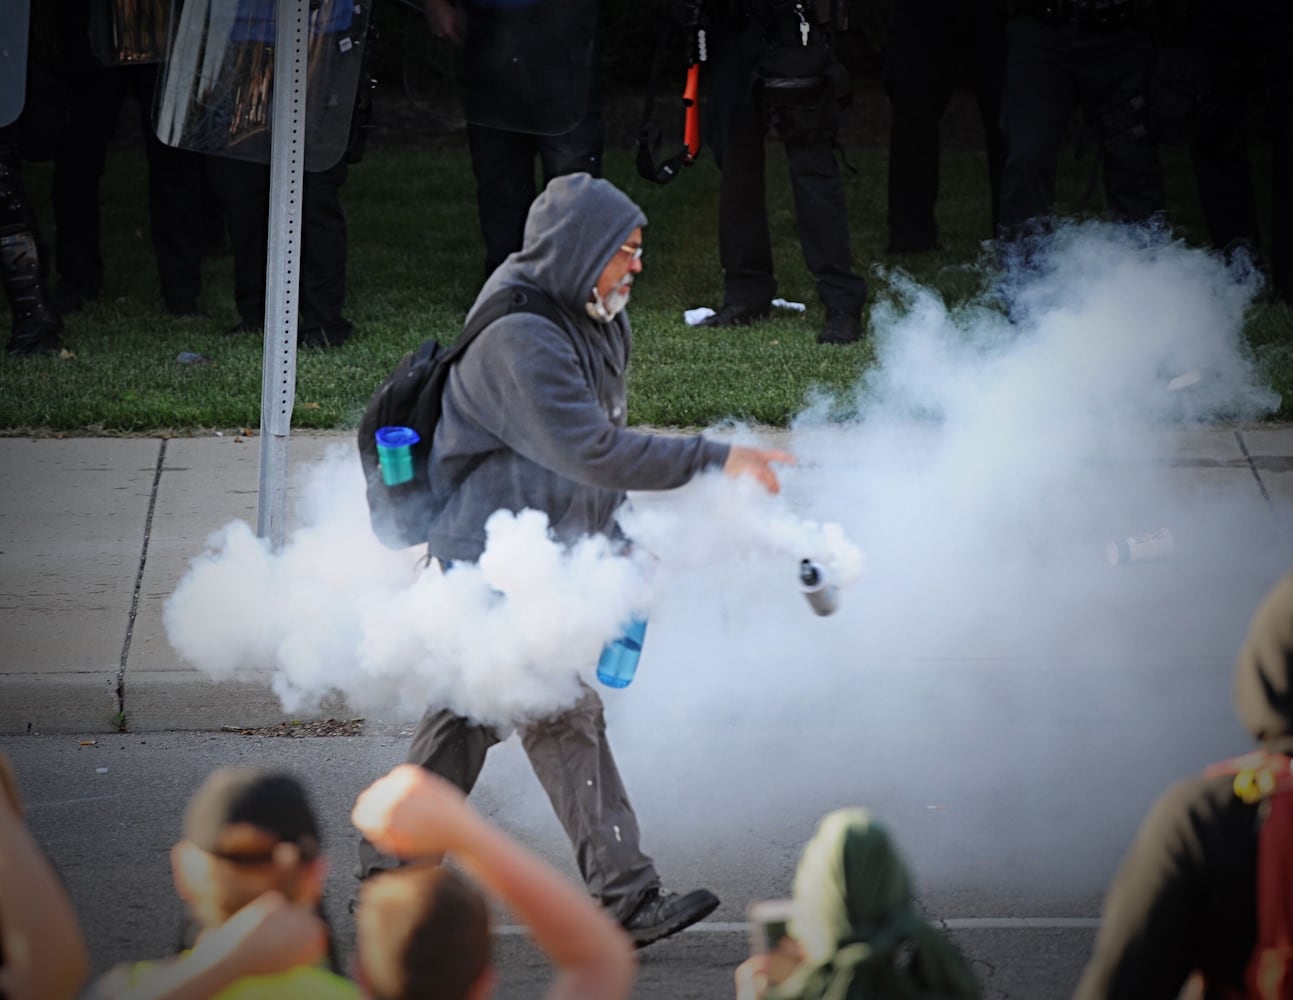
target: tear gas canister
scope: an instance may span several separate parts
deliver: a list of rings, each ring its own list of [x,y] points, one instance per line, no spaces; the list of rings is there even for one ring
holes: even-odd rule
[[[802,591],[815,613],[822,617],[834,613],[838,606],[838,591],[835,585],[829,583],[824,570],[820,565],[809,559],[802,559],[799,568],[799,579]]]
[[[1166,528],[1161,528],[1154,531],[1141,533],[1130,536],[1124,540],[1110,542],[1107,548],[1108,561],[1113,565],[1124,565],[1132,563],[1152,562],[1169,558],[1174,553],[1175,545],[1171,532]]]
[[[383,481],[388,486],[393,487],[412,481],[414,474],[411,448],[421,440],[418,432],[412,428],[404,426],[385,426],[377,429],[375,434],[379,464]]]
[[[644,618],[634,618],[628,623],[622,634],[605,645],[599,659],[596,672],[598,680],[606,686],[614,688],[624,688],[631,683],[635,675],[643,643],[647,623]]]

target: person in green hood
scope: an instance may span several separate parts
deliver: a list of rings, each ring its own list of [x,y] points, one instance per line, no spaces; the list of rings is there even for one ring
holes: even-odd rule
[[[736,972],[737,1000],[974,1000],[982,995],[972,969],[953,943],[916,910],[910,872],[886,829],[862,808],[844,808],[826,814],[802,852],[794,878],[789,933],[772,951],[749,958]]]

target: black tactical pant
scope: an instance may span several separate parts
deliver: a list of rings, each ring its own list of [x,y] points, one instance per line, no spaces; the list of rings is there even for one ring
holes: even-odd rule
[[[139,105],[148,169],[148,216],[163,300],[172,312],[191,312],[196,308],[201,287],[201,265],[204,246],[203,157],[197,153],[165,145],[157,139],[150,123],[158,68],[156,64],[83,69],[65,74],[62,81],[66,89],[68,121],[56,153],[52,185],[55,235],[54,261],[59,280],[83,298],[96,299],[104,286],[104,265],[101,249],[100,182],[105,168],[107,151],[126,95],[131,94]]]
[[[1007,238],[1033,222],[1047,219],[1053,213],[1058,156],[1074,109],[1081,106],[1088,124],[1096,129],[1101,149],[1106,206],[1113,218],[1122,221],[1146,221],[1164,208],[1164,182],[1156,144],[1149,132],[1145,104],[1154,55],[1149,34],[1127,26],[1095,31],[1066,20],[1053,21],[1025,14],[1007,21],[1008,47],[1002,121],[1007,150],[1001,185],[1000,224]]]
[[[884,76],[891,108],[888,172],[888,244],[891,252],[931,250],[937,243],[935,212],[940,176],[940,144],[939,123],[959,79],[968,81],[976,97],[984,130],[992,226],[987,235],[995,234],[999,218],[999,185],[1006,150],[999,126],[1005,62],[1004,22],[996,0],[904,0],[893,8]]]
[[[485,246],[485,273],[487,277],[511,253],[522,248],[524,228],[529,209],[538,192],[535,179],[535,159],[540,161],[544,186],[554,177],[584,171],[598,178],[602,175],[604,136],[600,97],[594,91],[585,115],[571,131],[555,136],[528,134],[469,122],[467,132],[473,172],[477,186],[478,217]]]
[[[747,22],[737,25],[717,26],[710,32],[709,53],[710,85],[706,127],[710,147],[721,172],[719,211],[719,253],[724,275],[724,304],[763,309],[777,293],[765,190],[765,146],[769,123],[761,89],[756,80],[756,68],[765,45],[756,24]],[[843,182],[830,137],[785,142],[799,240],[806,265],[816,279],[817,294],[827,309],[859,315],[867,297],[866,281],[853,271],[847,207]]]
[[[640,850],[638,824],[607,741],[602,701],[594,690],[588,687],[576,705],[555,716],[518,727],[523,747],[573,847],[579,870],[591,894],[617,919],[623,921],[635,911],[645,893],[661,884],[652,860]],[[420,719],[407,759],[450,781],[468,794],[475,785],[490,748],[501,740],[498,733],[444,709],[431,709]],[[365,840],[359,844],[360,879],[394,865]]]
[[[324,171],[305,172],[302,190],[302,219],[300,285],[300,312],[298,339],[321,333],[334,343],[344,340],[351,331],[351,324],[344,316],[347,253],[347,227],[339,192],[348,172],[345,157]],[[270,177],[268,165],[230,158],[211,156],[208,161],[212,185],[225,209],[234,263],[235,301],[242,325],[256,330],[264,325]]]
[[[57,335],[62,329],[61,318],[48,302],[48,258],[45,246],[41,242],[38,220],[23,180],[19,125],[15,123],[0,127],[0,276],[12,315],[10,345],[19,346],[51,333]]]
[[[1191,44],[1199,54],[1210,98],[1194,130],[1191,152],[1199,196],[1213,245],[1221,250],[1243,246],[1260,259],[1261,231],[1247,142],[1247,112],[1264,92],[1272,150],[1271,276],[1277,295],[1293,305],[1293,8],[1284,0],[1202,0],[1196,4]]]

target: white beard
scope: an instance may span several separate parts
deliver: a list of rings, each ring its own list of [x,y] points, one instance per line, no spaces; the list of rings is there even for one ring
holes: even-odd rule
[[[594,286],[591,299],[586,304],[586,311],[590,317],[601,322],[611,322],[626,306],[630,297],[630,282],[623,282],[604,299]]]

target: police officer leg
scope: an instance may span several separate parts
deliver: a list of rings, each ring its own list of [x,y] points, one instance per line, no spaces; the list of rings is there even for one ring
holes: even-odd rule
[[[595,177],[601,177],[603,172],[604,126],[600,83],[595,76],[589,95],[585,113],[575,127],[560,136],[537,136],[537,148],[542,168],[544,185],[555,177],[584,171]]]
[[[841,314],[854,322],[854,336],[827,338],[836,340],[855,339],[861,335],[860,317],[867,295],[866,279],[853,271],[850,234],[844,186],[832,144],[820,139],[815,141],[788,141],[785,145],[789,168],[799,238],[806,265],[816,279],[817,292],[826,310],[829,323],[833,314]]]
[[[1049,217],[1053,211],[1058,156],[1072,111],[1077,104],[1078,92],[1064,47],[1065,33],[1075,29],[1046,23],[1036,16],[1026,15],[1012,18],[1007,25],[1008,51],[1002,109],[1002,129],[1007,149],[1001,182],[1001,236],[1010,241],[1031,222]]]
[[[62,319],[47,301],[45,283],[47,268],[43,267],[38,250],[38,236],[35,217],[22,180],[17,124],[0,128],[0,273],[12,313],[12,324],[8,352],[13,355],[56,354],[61,348]]]
[[[1106,201],[1110,214],[1119,221],[1146,222],[1164,209],[1164,180],[1156,141],[1150,132],[1148,120],[1148,87],[1154,56],[1150,35],[1128,27],[1090,36],[1089,59],[1084,62],[1084,101],[1090,109],[1089,116],[1096,122],[1103,151]]]
[[[647,892],[661,884],[652,860],[640,850],[637,821],[607,741],[602,703],[597,693],[588,687],[575,706],[551,718],[525,726],[521,731],[522,745],[574,849],[579,870],[590,892],[621,922],[631,916]]]
[[[498,734],[490,728],[472,722],[446,709],[428,709],[420,720],[408,752],[407,762],[418,765],[451,782],[467,794],[472,790],[484,765],[488,750],[499,741]],[[380,853],[367,839],[361,839],[358,849],[359,857],[358,878],[364,879],[383,870],[396,866],[396,860]]]
[[[167,145],[158,140],[152,126],[151,118],[158,73],[156,63],[129,67],[131,90],[139,105],[148,169],[148,199],[150,230],[163,300],[170,313],[181,316],[200,315],[201,268],[203,244],[202,192],[203,164],[201,154]]]
[[[477,187],[478,218],[485,247],[485,274],[487,278],[509,254],[521,248],[529,208],[537,193],[535,182],[535,159],[538,139],[533,135],[505,130],[468,122],[467,132],[472,168]]]
[[[113,133],[125,92],[125,79],[122,68],[86,69],[68,75],[68,123],[55,157],[51,193],[54,212],[54,261],[60,284],[54,295],[64,312],[79,309],[85,301],[97,299],[102,290],[104,270],[100,241],[100,182],[105,169],[107,145]]]
[[[224,209],[233,261],[235,303],[240,319],[233,332],[257,331],[263,328],[265,309],[265,279],[268,234],[269,172],[265,165],[221,156],[209,156],[206,164],[212,187]]]
[[[1270,90],[1272,138],[1272,245],[1271,264],[1275,294],[1288,305],[1293,306],[1293,34],[1293,26],[1288,26],[1293,14],[1286,5],[1282,14],[1287,29],[1279,35],[1278,47],[1271,57],[1275,80]]]
[[[765,169],[765,125],[761,113],[751,104],[734,110],[729,120],[720,178],[719,213],[719,255],[724,277],[724,304],[764,315],[777,291],[766,202]]]
[[[891,121],[888,166],[888,248],[890,252],[917,252],[933,249],[937,242],[935,211],[940,176],[940,145],[939,122],[951,94],[951,14],[949,0],[909,0],[893,7],[885,70],[885,81],[891,108]]]
[[[737,325],[767,315],[776,290],[765,191],[765,141],[767,126],[761,95],[752,92],[753,72],[764,44],[758,32],[748,26],[737,29],[717,25],[710,38],[710,99],[704,110],[706,130],[710,138],[710,148],[720,172],[719,215],[719,256],[724,278],[724,308],[705,325],[719,325],[725,314]]]
[[[1001,128],[1001,117],[1006,57],[1006,45],[1004,20],[1000,12],[998,0],[973,0],[969,16],[972,20],[970,30],[975,41],[971,59],[971,79],[984,132],[991,200],[991,234],[996,234],[1000,221],[1000,189],[1006,154],[1006,144]]]
[[[349,170],[344,155],[335,165],[323,171],[306,172],[303,189],[303,219],[301,291],[301,313],[298,340],[301,344],[318,347],[337,347],[346,342],[353,330],[352,324],[343,315],[346,289],[347,227],[339,192]]]
[[[1201,0],[1195,5],[1190,44],[1200,59],[1211,99],[1207,102],[1191,133],[1190,153],[1200,205],[1214,248],[1230,251],[1242,247],[1252,254],[1260,253],[1260,227],[1245,134],[1246,88],[1253,53],[1246,50],[1230,4],[1222,0]]]

